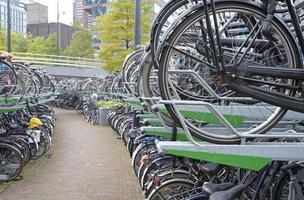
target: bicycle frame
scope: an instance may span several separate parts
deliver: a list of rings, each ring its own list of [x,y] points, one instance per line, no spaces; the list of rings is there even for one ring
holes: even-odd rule
[[[225,67],[221,59],[223,55],[220,47],[217,52],[213,52],[213,54],[218,54],[213,56],[213,65],[217,70],[218,75],[217,79],[218,84],[222,84],[226,83],[228,87],[234,91],[261,101],[291,110],[299,112],[304,112],[304,102],[303,100],[280,93],[275,92],[266,90],[256,87],[248,86],[243,80],[235,78],[238,74],[232,73],[230,74],[225,72],[234,68],[234,69],[238,70],[239,65],[232,64]],[[248,74],[260,75],[281,78],[286,78],[290,79],[294,81],[300,80],[304,80],[304,71],[302,66],[295,66],[299,69],[278,69],[274,67],[262,66],[257,66],[247,67],[245,65],[245,75]],[[215,33],[215,38],[214,40],[210,22],[211,21],[210,17],[213,15],[213,19],[215,30],[218,26],[217,18],[215,10],[214,0],[210,0],[212,12],[211,11],[211,16],[209,15],[208,6],[205,6],[206,20],[208,35],[210,39],[210,48],[216,50],[215,46],[221,47],[221,39],[217,29]],[[302,33],[299,21],[296,14],[296,11],[291,0],[286,0],[287,6],[292,19],[292,25],[294,26],[300,45],[302,54],[304,55],[304,37]],[[292,90],[292,93],[299,91],[303,93],[303,86],[298,86],[291,88],[287,88]],[[253,36],[254,39],[248,44],[251,46],[256,38],[257,34]],[[261,26],[258,31],[258,33],[261,31],[263,26]],[[204,0],[204,4],[207,5],[207,1]],[[276,85],[283,88],[283,85]],[[244,57],[245,53],[244,54],[241,59]],[[267,18],[269,17],[267,14]],[[243,65],[240,67],[244,67]]]

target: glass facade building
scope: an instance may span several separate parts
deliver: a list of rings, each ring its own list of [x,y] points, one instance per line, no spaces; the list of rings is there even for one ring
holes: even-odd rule
[[[110,2],[109,0],[84,0],[84,4],[87,5],[91,5],[102,4]]]
[[[96,18],[97,17],[104,14],[108,11],[108,7],[107,4],[112,1],[108,0],[83,0],[83,7],[85,11],[89,14],[88,25],[88,27],[93,27],[91,26],[95,24],[94,23]]]
[[[73,0],[73,19],[74,23],[76,22],[80,24],[80,26],[85,27],[87,27],[87,24],[88,14],[84,11],[83,6],[83,0]]]
[[[18,0],[11,0],[11,28],[13,32],[17,32],[25,35],[26,34],[27,22],[27,16],[25,8],[25,5]],[[0,0],[0,27],[6,29],[7,27],[7,1],[5,0]]]
[[[97,17],[104,14],[108,12],[108,3],[112,1],[110,0],[83,0],[83,9],[88,15],[87,22],[87,26],[88,28],[92,28],[93,27]],[[98,32],[96,31],[92,31],[93,41],[93,45],[96,51],[98,52],[100,45],[100,41],[98,38]]]
[[[96,51],[97,53],[98,51],[100,46],[100,42],[99,37],[98,39],[99,33],[98,32],[93,30],[92,29],[96,20],[96,16],[97,17],[106,13],[110,11],[109,10],[108,3],[115,1],[113,0],[74,0],[74,21],[82,22],[80,23],[85,25],[83,26],[92,30],[92,31],[93,40],[93,44]],[[158,4],[161,5],[165,4],[168,0],[154,0],[156,1],[152,4],[155,6]],[[161,7],[162,6],[157,7],[160,9]]]

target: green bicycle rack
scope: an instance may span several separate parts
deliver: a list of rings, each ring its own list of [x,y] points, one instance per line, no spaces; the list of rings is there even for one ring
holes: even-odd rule
[[[189,142],[176,141],[157,141],[157,147],[159,151],[168,154],[187,157],[195,159],[202,160],[248,169],[259,171],[270,162],[275,160],[282,161],[296,161],[303,160],[304,147],[304,143],[274,142],[259,142],[247,141],[248,139],[257,138],[304,138],[304,133],[296,133],[293,131],[279,132],[275,132],[265,135],[250,135],[239,133],[219,111],[218,113],[212,104],[204,102],[174,100],[176,101],[160,101],[160,103],[169,104],[176,107],[178,105],[198,105],[207,107],[213,115],[219,119],[230,131],[241,138],[242,143],[237,145],[224,145],[212,144],[198,141],[194,139],[184,121],[182,112],[177,109],[176,110],[182,125],[185,135]]]

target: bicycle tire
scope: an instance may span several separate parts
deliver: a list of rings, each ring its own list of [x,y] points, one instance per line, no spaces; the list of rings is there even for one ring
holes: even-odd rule
[[[283,171],[279,176],[277,180],[276,180],[272,190],[272,195],[271,199],[274,200],[280,200],[286,199],[286,197],[282,199],[281,199],[281,195],[284,191],[284,187],[289,187],[290,175],[288,171],[289,170],[287,170]],[[299,166],[295,166],[289,169],[290,170],[291,170],[293,174],[295,174],[299,171],[301,170],[303,175],[303,167]],[[303,182],[302,183],[302,189],[303,191],[302,196],[304,193],[304,188],[303,190],[304,185]],[[303,181],[304,180],[298,180],[299,182]]]
[[[176,194],[183,192],[184,190],[184,192],[193,188],[195,184],[191,180],[179,179],[173,179],[171,180],[165,181],[165,182],[151,192],[148,197],[147,200],[165,200],[171,196],[174,195],[174,193],[171,193],[166,195],[162,193],[162,190],[167,191],[165,192],[169,191],[170,187],[185,187],[185,188],[182,192],[181,190],[180,188],[178,192],[179,193],[175,193]]]
[[[238,11],[238,12],[243,11],[249,12],[256,15],[266,17],[266,13],[262,6],[260,6],[256,3],[252,2],[233,0],[235,1],[216,1],[215,3],[216,9],[232,9]],[[240,144],[240,138],[235,135],[222,136],[217,134],[211,134],[207,132],[203,132],[186,120],[187,126],[192,134],[197,137],[207,142],[219,144]],[[166,65],[168,57],[170,51],[168,45],[165,45],[168,47],[164,47],[162,51],[161,64],[159,68],[159,84],[161,92],[162,99],[166,100],[170,100],[172,98],[170,92],[168,80],[168,70]],[[173,33],[170,33],[170,37],[163,42],[167,44],[172,44],[185,27],[190,26],[191,22],[194,21],[200,17],[204,16],[204,12],[202,12],[202,4],[194,8],[191,12],[187,13],[180,18],[187,16],[183,21],[173,28]],[[300,58],[295,41],[292,35],[285,25],[278,18],[274,18],[273,22],[273,26],[280,30],[282,37],[285,37],[286,44],[290,45],[289,46],[289,51],[292,57],[293,66],[302,66],[299,62]],[[278,108],[273,115],[272,115],[263,123],[259,126],[247,132],[250,134],[264,134],[278,123],[285,114],[287,110],[283,108]],[[173,106],[170,105],[166,105],[166,108],[173,119],[180,124],[179,120]]]

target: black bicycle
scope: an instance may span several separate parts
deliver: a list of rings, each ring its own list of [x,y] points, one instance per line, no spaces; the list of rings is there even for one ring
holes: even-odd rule
[[[167,100],[176,99],[176,93],[171,86],[180,85],[181,81],[190,79],[191,72],[195,72],[213,92],[225,100],[219,100],[215,97],[213,102],[222,110],[224,115],[231,117],[232,121],[237,121],[239,116],[245,116],[246,120],[241,127],[235,127],[245,134],[264,134],[277,124],[284,116],[288,110],[299,112],[304,112],[304,88],[303,84],[304,76],[302,55],[304,51],[304,40],[300,21],[303,16],[299,14],[299,4],[296,9],[291,0],[281,1],[274,0],[262,1],[239,0],[225,1],[204,0],[190,8],[181,15],[165,34],[156,56],[158,60],[159,87],[162,99]],[[215,132],[209,132],[202,127],[197,127],[186,120],[187,125],[193,134],[209,142],[216,143],[240,143],[240,137],[233,135],[221,135]],[[165,105],[168,111],[175,121],[179,121],[173,105]],[[177,70],[188,70],[182,79],[173,72]],[[184,91],[195,84],[188,81],[188,86]],[[183,60],[182,65],[177,65],[176,60]],[[202,96],[206,96],[206,92],[196,92]],[[259,116],[261,120],[252,119],[253,116]]]

